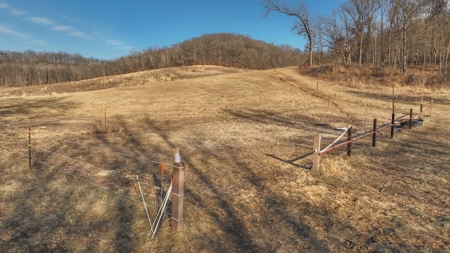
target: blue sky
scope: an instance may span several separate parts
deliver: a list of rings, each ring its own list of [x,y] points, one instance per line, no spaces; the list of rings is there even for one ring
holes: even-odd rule
[[[141,51],[148,48],[170,46],[176,43],[206,34],[217,33],[235,33],[248,35],[254,39],[261,40],[278,45],[287,44],[297,48],[304,49],[305,41],[301,36],[293,34],[290,29],[296,19],[277,13],[271,13],[267,18],[263,17],[263,8],[260,0],[126,0],[0,0],[0,49],[12,51],[26,51],[25,50],[79,53],[85,57],[93,57],[101,59],[113,59],[127,55],[133,50]],[[337,8],[344,0],[304,0],[312,15],[328,15],[333,8]],[[300,1],[288,0],[293,5]]]

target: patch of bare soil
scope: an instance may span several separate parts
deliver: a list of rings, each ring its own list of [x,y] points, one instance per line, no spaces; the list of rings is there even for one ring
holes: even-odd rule
[[[346,150],[338,150],[323,158],[321,170],[315,173],[310,171],[313,134],[321,133],[324,147],[334,140],[342,133],[335,129],[353,125],[356,134],[370,131],[374,117],[381,124],[390,122],[392,101],[390,88],[368,87],[357,89],[298,75],[295,67],[264,71],[254,71],[155,83],[143,86],[126,87],[55,96],[1,98],[0,103],[0,148],[4,154],[1,158],[0,196],[3,204],[0,208],[0,249],[11,252],[88,251],[161,252],[387,252],[445,252],[450,250],[450,153],[450,118],[446,114],[450,101],[448,93],[397,87],[396,111],[398,115],[418,109],[423,95],[426,102],[435,97],[432,117],[427,111],[423,128],[397,130],[392,140],[387,132],[378,134],[377,147],[372,148],[369,138],[356,143],[351,157],[341,156]],[[161,202],[159,186],[167,190],[170,178],[173,147],[179,147],[183,160],[187,163],[186,180],[184,228],[179,234],[172,234],[170,228],[170,208],[164,217],[162,226],[153,240],[148,239],[149,226],[134,176],[139,175],[149,205],[154,207]],[[33,169],[28,169],[26,129],[32,125]],[[165,174],[161,177],[161,163],[167,164]],[[156,210],[149,208],[152,218]]]

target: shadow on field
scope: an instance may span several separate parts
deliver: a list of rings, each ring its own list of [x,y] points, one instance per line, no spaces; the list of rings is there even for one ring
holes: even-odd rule
[[[372,99],[380,101],[392,101],[392,93],[387,94],[373,93],[360,91],[356,91],[350,90],[352,91],[345,91],[345,92],[350,94],[353,96],[363,97]],[[420,103],[422,100],[422,96],[414,93],[413,95],[407,95],[403,94],[395,95],[395,102],[403,102]],[[450,100],[443,98],[434,98],[428,95],[427,95],[423,97],[424,104],[424,108],[428,107],[430,104],[431,99],[433,99],[435,103],[443,104],[444,105],[448,105],[450,104]]]
[[[209,162],[204,166],[197,166],[198,161],[189,157],[185,159],[188,167],[188,173],[193,173],[189,178],[194,178],[200,183],[187,182],[185,206],[189,209],[191,204],[206,212],[224,234],[218,238],[216,234],[202,234],[197,238],[189,238],[194,245],[201,243],[202,249],[208,252],[270,252],[284,247],[279,242],[286,239],[279,236],[276,230],[282,228],[281,230],[287,228],[292,236],[287,243],[298,245],[304,244],[305,249],[323,252],[329,251],[322,244],[320,240],[315,237],[313,229],[308,225],[300,221],[300,217],[285,209],[288,200],[278,196],[264,197],[262,201],[263,210],[257,210],[256,215],[268,216],[270,221],[257,221],[251,216],[252,221],[247,221],[248,215],[247,211],[235,205],[232,200],[235,196],[226,189],[230,187],[254,189],[264,195],[272,192],[265,184],[266,178],[262,178],[252,171],[255,169],[246,164],[236,155],[243,152],[231,146],[225,146],[223,150],[201,150],[202,157],[206,157],[210,160],[227,161],[226,164],[220,165],[225,171],[212,169]],[[144,122],[145,128],[161,137],[171,148],[176,146],[165,132],[163,132],[157,122],[147,118]],[[138,137],[125,130],[126,134],[139,150],[142,146]],[[211,192],[212,196],[206,196],[202,192],[206,190]],[[154,152],[150,150],[141,150],[143,154]],[[222,172],[233,175],[228,179]],[[229,184],[220,181],[229,180]],[[122,128],[127,126],[122,121]],[[256,210],[247,210],[251,212]]]
[[[130,196],[127,183],[119,182],[113,178],[99,182],[91,175],[85,175],[93,170],[85,164],[94,160],[89,151],[83,148],[73,149],[61,143],[51,143],[43,141],[37,147],[32,147],[33,168],[29,170],[25,146],[14,153],[5,154],[0,163],[0,168],[3,175],[0,179],[2,202],[6,205],[0,209],[0,252],[100,252],[104,251],[125,252],[134,252],[136,244],[133,238],[131,223],[135,212],[126,198],[120,197],[111,193],[122,188],[121,194]],[[9,104],[0,106],[0,120],[2,115],[15,117],[15,121],[11,122],[8,132],[12,140],[17,140],[15,136],[22,136],[15,127],[42,125],[49,125],[39,118],[43,117],[65,115],[66,111],[76,107],[76,103],[69,103],[63,98],[50,98],[46,99],[21,100],[5,99]],[[115,162],[106,157],[102,157],[100,163],[108,167]],[[105,245],[105,239],[109,238],[112,233],[116,237]],[[14,145],[6,140],[2,140],[1,144],[7,146]],[[104,185],[110,192],[100,189],[99,185]],[[28,120],[19,120],[25,116]]]
[[[63,115],[67,110],[75,108],[76,104],[72,102],[68,102],[65,98],[61,97],[56,97],[54,98],[47,98],[39,99],[39,98],[30,100],[22,99],[15,99],[7,98],[0,102],[0,121],[2,116],[14,116],[19,118],[24,117],[28,119],[33,119],[47,115],[48,116],[59,116]]]

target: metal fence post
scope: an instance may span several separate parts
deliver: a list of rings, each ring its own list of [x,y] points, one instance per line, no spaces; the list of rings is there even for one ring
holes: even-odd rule
[[[391,128],[391,138],[395,137],[394,136],[394,130],[395,124],[394,126],[395,120],[395,113],[392,113],[392,117],[391,124],[392,125]]]
[[[412,121],[413,113],[413,109],[410,109],[410,113],[409,124],[409,129],[412,129]]]
[[[373,128],[372,143],[372,147],[376,147],[376,137],[377,123],[377,119],[374,119],[373,122]]]
[[[352,126],[350,126],[350,128],[348,130],[348,139],[349,143],[347,145],[347,156],[351,156],[352,144],[352,142],[350,142],[352,139]]]
[[[31,150],[31,128],[28,128],[28,155],[29,165],[29,169],[33,168],[32,167],[32,163]]]

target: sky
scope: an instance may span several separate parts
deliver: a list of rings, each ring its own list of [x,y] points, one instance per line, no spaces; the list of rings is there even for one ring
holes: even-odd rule
[[[268,17],[263,17],[264,10],[261,4],[261,0],[0,0],[0,50],[17,51],[33,50],[37,51],[78,53],[85,57],[92,57],[100,59],[110,60],[125,56],[134,51],[140,51],[151,48],[169,47],[174,44],[206,34],[221,33],[235,33],[249,36],[254,39],[277,45],[289,45],[303,50],[306,41],[303,37],[295,34],[290,30],[296,19],[279,13],[270,13]],[[312,16],[328,15],[333,8],[337,8],[345,0],[303,0]],[[299,0],[287,0],[292,5],[298,4]]]

